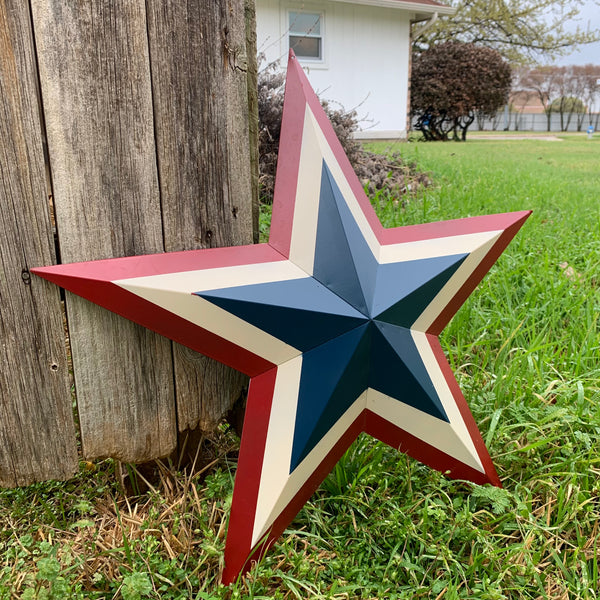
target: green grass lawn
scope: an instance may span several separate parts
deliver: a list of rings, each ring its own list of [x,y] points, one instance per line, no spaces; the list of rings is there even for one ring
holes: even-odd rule
[[[64,484],[50,483],[0,492],[0,600],[16,598],[166,598],[334,598],[409,599],[598,598],[600,538],[600,223],[600,138],[569,136],[562,141],[472,141],[465,143],[399,144],[391,148],[433,175],[434,185],[410,200],[404,208],[397,199],[380,196],[372,201],[386,227],[533,208],[533,215],[442,335],[442,342],[502,480],[504,490],[453,481],[364,436],[356,442],[259,567],[230,589],[217,586],[235,465],[235,442],[226,431],[214,446],[219,453],[211,472],[187,477],[162,467],[149,492],[127,497],[119,489],[116,463],[109,461],[83,467],[77,478]],[[142,482],[131,467],[128,478]]]

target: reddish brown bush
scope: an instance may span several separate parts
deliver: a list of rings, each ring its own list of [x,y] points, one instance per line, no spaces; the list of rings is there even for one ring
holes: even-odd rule
[[[448,140],[448,133],[452,132],[455,140],[461,138],[465,141],[468,127],[472,124],[477,115],[492,116],[507,102],[511,83],[511,71],[509,65],[496,50],[470,43],[449,42],[432,47],[416,57],[413,63],[411,79],[411,105],[413,116],[418,117],[415,128],[421,130],[426,140]]]
[[[365,151],[360,143],[355,140],[353,135],[359,126],[356,112],[332,108],[328,101],[321,102],[332,124],[335,132],[360,180],[368,194],[372,196],[381,190],[388,193],[393,199],[403,203],[407,194],[413,193],[420,187],[430,182],[428,175],[417,172],[413,165],[405,165],[399,155],[385,156]],[[258,83],[260,193],[262,202],[271,204],[273,196],[281,122],[283,107],[284,74],[268,67],[259,74]]]

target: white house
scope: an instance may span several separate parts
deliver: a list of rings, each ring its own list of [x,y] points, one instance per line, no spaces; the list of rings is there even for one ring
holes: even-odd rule
[[[267,63],[278,61],[285,67],[289,47],[293,49],[305,70],[313,87],[322,98],[340,103],[346,110],[357,108],[358,116],[369,120],[360,124],[362,130],[356,136],[364,138],[402,138],[406,136],[408,113],[411,34],[411,25],[418,22],[422,28],[439,16],[453,14],[455,9],[430,0],[256,0],[258,51],[264,53]]]

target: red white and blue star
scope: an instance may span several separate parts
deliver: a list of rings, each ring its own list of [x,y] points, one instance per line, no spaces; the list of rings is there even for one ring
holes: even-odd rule
[[[500,485],[499,479],[469,410],[438,341],[439,334],[530,215],[526,211],[390,229],[382,228],[317,98],[292,53],[289,62],[270,240],[266,244],[123,258],[33,269],[36,274],[161,334],[248,374],[251,378],[226,545],[224,583],[232,582],[279,537],[358,434],[364,432],[453,477]]]

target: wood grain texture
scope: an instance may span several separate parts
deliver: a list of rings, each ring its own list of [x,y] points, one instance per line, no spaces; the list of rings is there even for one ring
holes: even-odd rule
[[[144,0],[81,2],[65,2],[61,0],[31,0],[54,192],[61,261],[68,262],[159,252],[164,249],[156,159],[145,7]],[[67,294],[67,310],[84,457],[91,458],[110,456],[129,462],[140,462],[168,454],[177,446],[171,346],[169,341],[76,297]]]
[[[260,212],[259,193],[259,128],[258,105],[258,67],[256,25],[256,11],[255,0],[245,0],[244,4],[246,24],[247,78],[248,110],[249,134],[250,168],[251,172],[252,206],[252,215],[253,239],[255,243],[259,243],[259,216]]]
[[[253,243],[253,217],[248,108],[246,25],[244,0],[162,2],[158,0],[148,0],[147,5],[156,135],[165,247],[169,251]],[[247,386],[247,378],[229,368],[179,346],[174,347],[179,432],[200,427],[205,430],[212,430]]]
[[[59,289],[40,279],[30,277],[28,268],[51,263],[55,260],[54,244],[47,191],[37,86],[37,74],[28,3],[17,0],[0,0],[0,325],[0,486],[24,485],[45,479],[61,479],[69,477],[77,470],[78,460]]]

